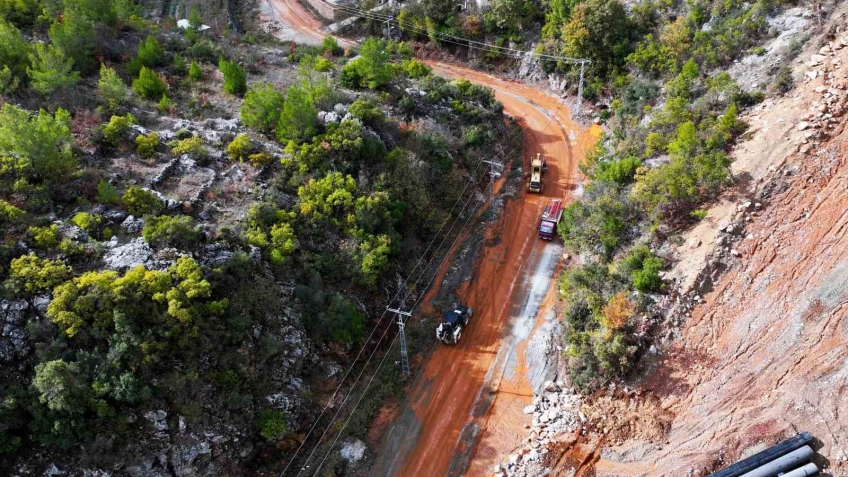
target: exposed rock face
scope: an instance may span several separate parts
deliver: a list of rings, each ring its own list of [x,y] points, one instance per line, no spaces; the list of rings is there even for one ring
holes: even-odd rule
[[[153,251],[142,236],[126,244],[107,250],[103,258],[107,268],[118,271],[124,271],[139,265],[147,265],[150,261],[153,255]]]
[[[27,356],[30,352],[30,348],[27,342],[26,319],[26,314],[29,308],[29,304],[25,301],[21,300],[17,300],[11,301],[5,300],[0,302],[0,342],[0,362],[5,363],[10,363]]]

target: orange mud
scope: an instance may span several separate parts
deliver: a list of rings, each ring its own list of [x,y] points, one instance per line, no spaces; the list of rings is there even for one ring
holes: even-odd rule
[[[538,152],[547,158],[549,169],[544,178],[543,195],[521,194],[519,199],[508,202],[500,220],[486,231],[486,244],[471,280],[456,293],[474,309],[474,315],[458,346],[438,346],[417,376],[393,423],[387,430],[372,474],[390,476],[481,475],[504,454],[519,444],[530,418],[520,411],[532,400],[533,391],[528,380],[523,357],[527,335],[511,340],[509,326],[526,300],[538,265],[558,246],[537,237],[537,224],[544,205],[554,198],[571,199],[571,191],[576,187],[577,162],[599,136],[597,126],[587,131],[572,121],[568,112],[557,99],[537,89],[460,67],[429,62],[435,73],[448,77],[462,77],[493,88],[506,113],[516,118],[525,130],[524,165]],[[552,305],[553,271],[543,285],[544,303]],[[527,318],[533,324],[542,313]],[[560,257],[558,252],[553,260],[554,269]],[[512,364],[506,356],[517,355]]]

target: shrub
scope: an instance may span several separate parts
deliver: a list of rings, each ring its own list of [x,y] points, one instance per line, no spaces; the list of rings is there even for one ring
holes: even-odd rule
[[[286,99],[276,129],[276,134],[279,141],[285,143],[289,141],[302,142],[309,140],[318,132],[319,125],[317,117],[317,109],[306,88],[298,85],[292,85],[287,92]]]
[[[158,111],[162,114],[168,114],[172,107],[172,102],[167,95],[163,95],[157,104]]]
[[[314,69],[319,72],[328,72],[334,69],[334,63],[322,57],[318,57],[315,62]]]
[[[284,98],[282,94],[275,90],[270,83],[257,83],[252,86],[245,96],[245,98],[240,110],[241,119],[245,126],[251,127],[263,132],[269,132],[273,131],[279,120],[284,103]]]
[[[25,213],[24,211],[7,202],[4,200],[0,199],[0,225],[8,223],[13,222],[22,217]]]
[[[155,72],[145,67],[142,67],[138,78],[133,81],[132,86],[133,90],[142,97],[157,100],[166,92],[166,84]]]
[[[102,179],[97,183],[97,193],[96,198],[97,202],[104,204],[118,204],[120,201],[116,188],[112,184]]]
[[[183,139],[169,143],[172,148],[172,154],[177,155],[188,154],[196,159],[201,159],[205,157],[207,153],[207,151],[203,145],[200,136],[194,136],[189,138]]]
[[[98,82],[98,91],[106,103],[109,111],[115,112],[127,104],[128,100],[128,89],[121,78],[120,78],[113,68],[109,68],[102,64],[100,70],[100,76]]]
[[[246,80],[246,74],[243,68],[234,62],[227,61],[222,58],[219,61],[218,67],[224,77],[223,91],[228,94],[232,94],[236,96],[243,96],[247,89]]]
[[[30,79],[30,84],[33,89],[43,95],[47,95],[57,90],[71,87],[79,81],[80,77],[79,73],[73,70],[73,61],[65,56],[63,52],[54,46],[38,43],[29,56],[32,68],[27,68],[27,73]]]
[[[108,124],[104,126],[103,130],[104,140],[109,143],[114,145],[118,143],[124,134],[125,135],[129,130],[131,125],[136,123],[136,119],[130,114],[128,113],[124,116],[112,116]]]
[[[324,54],[335,55],[341,54],[343,50],[339,45],[336,39],[332,36],[329,35],[324,37],[321,48]]]
[[[383,114],[375,104],[369,100],[360,98],[351,103],[347,111],[353,116],[359,119],[365,123],[368,123],[384,116]]]
[[[794,86],[794,79],[792,75],[792,70],[786,66],[782,66],[776,75],[774,84],[777,91],[781,93],[785,93],[791,90]]]
[[[227,146],[227,151],[231,158],[241,162],[248,158],[254,152],[254,145],[252,140],[245,134],[240,134]]]
[[[138,217],[146,215],[158,213],[163,207],[162,201],[154,194],[137,186],[131,186],[125,192],[122,198],[123,203],[131,214]]]
[[[181,76],[185,75],[188,71],[188,66],[185,60],[182,56],[178,54],[174,54],[173,60],[173,64],[172,66],[174,74]]]
[[[618,184],[625,185],[632,182],[634,176],[637,169],[642,163],[639,159],[631,156],[623,159],[610,161],[600,162],[597,166],[594,172],[594,180],[613,182]]]
[[[143,67],[152,68],[165,65],[166,58],[164,49],[158,42],[154,36],[148,35],[146,39],[139,44],[137,56],[133,61],[131,61],[128,68],[131,73],[136,73]]]
[[[27,111],[7,103],[0,110],[0,156],[28,158],[28,175],[40,180],[52,183],[63,178],[76,167],[71,148],[72,138],[69,113],[59,107],[53,116],[42,109],[37,116],[32,116]]]
[[[256,169],[260,169],[269,165],[274,161],[274,157],[266,152],[256,152],[258,153],[251,154],[248,158],[250,162]]]
[[[153,156],[157,147],[159,144],[159,138],[157,132],[151,132],[147,135],[140,135],[136,137],[136,151],[143,157],[148,158]]]
[[[160,216],[158,217],[148,217],[143,230],[143,236],[148,243],[156,247],[174,247],[183,249],[192,247],[197,242],[200,237],[200,230],[195,226],[191,217],[181,216],[177,217],[171,216]]]
[[[643,292],[658,292],[664,290],[665,286],[659,277],[659,273],[664,265],[662,258],[653,255],[648,248],[644,246],[634,248],[627,257],[622,262],[621,268],[624,273],[629,274],[634,287]]]
[[[284,414],[282,412],[275,410],[264,410],[259,413],[257,419],[261,436],[270,441],[277,441],[286,431],[286,426]]]
[[[410,78],[417,79],[423,78],[429,76],[432,72],[431,68],[420,61],[415,59],[408,59],[403,61],[402,65],[403,69]]]
[[[628,299],[626,292],[619,292],[611,298],[603,308],[601,320],[604,326],[610,330],[616,330],[621,329],[636,312],[636,307],[634,303]]]
[[[89,233],[95,232],[100,226],[103,218],[99,215],[86,212],[77,212],[70,221],[83,230]]]
[[[0,64],[8,67],[10,74],[15,80],[20,81],[26,79],[26,70],[29,65],[29,46],[17,28],[0,18],[0,53]]]
[[[369,38],[364,42],[360,51],[360,57],[350,62],[342,68],[341,81],[345,86],[354,88],[365,87],[372,89],[377,89],[392,79],[392,71],[391,66],[388,62],[388,54],[385,50],[385,42],[374,38]]]
[[[17,296],[28,297],[51,291],[57,286],[68,279],[73,270],[60,261],[40,258],[33,253],[11,260],[10,273],[7,285],[12,293]]]
[[[59,244],[61,240],[57,225],[53,224],[53,225],[41,227],[29,227],[28,234],[34,247],[41,250],[50,251],[55,249]]]
[[[202,78],[202,71],[199,66],[196,62],[192,61],[189,68],[189,78],[193,80],[198,81]]]

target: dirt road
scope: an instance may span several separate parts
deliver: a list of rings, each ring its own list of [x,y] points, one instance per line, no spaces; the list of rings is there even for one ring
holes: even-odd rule
[[[540,344],[540,330],[553,326],[551,309],[539,311],[552,295],[553,279],[563,250],[560,244],[539,240],[536,227],[543,207],[553,198],[569,198],[575,183],[576,164],[597,136],[583,132],[583,128],[571,122],[568,111],[554,98],[536,89],[463,68],[439,63],[430,63],[436,73],[446,77],[462,77],[493,88],[507,113],[517,118],[525,129],[526,145],[523,155],[525,166],[538,151],[547,158],[549,166],[542,195],[523,194],[508,204],[500,221],[487,231],[487,243],[472,278],[457,295],[475,309],[474,318],[457,346],[438,346],[420,371],[395,419],[386,432],[372,474],[380,476],[451,475],[485,475],[487,469],[518,444],[530,419],[521,410],[531,402],[533,391],[544,379],[544,344]]]
[[[324,37],[329,34],[320,21],[297,0],[262,0],[260,3],[262,19],[269,27],[273,26],[275,36],[283,40],[290,40],[300,43],[312,45],[320,45]],[[337,37],[340,46],[346,48],[354,46],[355,42]]]

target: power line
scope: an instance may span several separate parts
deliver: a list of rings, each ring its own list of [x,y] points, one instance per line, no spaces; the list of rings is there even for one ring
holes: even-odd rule
[[[344,376],[328,402],[324,407],[298,448],[280,475],[282,477],[288,470],[298,454],[305,444],[309,437],[314,431],[321,419],[339,392],[352,371],[368,343],[373,338],[374,334],[381,324],[386,315],[387,311],[384,311],[368,338],[365,342],[348,370]],[[461,193],[450,211],[431,241],[427,248],[417,262],[415,266],[405,280],[402,286],[390,301],[389,305],[399,297],[407,285],[425,256],[437,239],[444,227],[450,219],[453,211],[460,202],[464,194],[472,184],[476,186],[477,181],[469,181]],[[424,268],[423,268],[418,277],[403,299],[404,302],[409,295],[411,295],[418,283],[433,261],[447,238],[461,216],[461,211],[454,220],[454,223],[448,231]],[[385,332],[380,338],[375,345],[374,349],[351,387],[352,392],[379,347],[380,343],[385,336]],[[521,137],[521,133],[514,133],[510,139],[507,147],[510,148],[517,138]],[[335,416],[330,420],[331,424],[343,407],[350,392],[349,392],[340,406]],[[472,174],[472,178],[478,171],[483,162],[481,162]],[[316,450],[326,432],[325,430],[316,446]],[[473,192],[466,201],[466,205],[473,195]],[[308,462],[315,449],[313,450],[306,462]],[[522,127],[522,131],[526,128]]]
[[[561,55],[553,55],[545,53],[539,53],[529,50],[521,50],[482,42],[435,30],[431,31],[418,27],[410,21],[403,23],[393,16],[346,5],[331,5],[331,8],[355,15],[382,21],[395,21],[402,30],[409,30],[429,37],[434,36],[438,39],[446,42],[478,49],[483,50],[490,49],[513,53],[517,56],[523,56],[529,53],[533,56],[540,58],[545,58],[579,64],[585,63],[588,64],[592,63],[591,59],[569,57]]]
[[[317,475],[326,460],[332,452],[335,445],[361,402],[363,397],[367,394],[368,389],[381,368],[386,356],[384,355],[383,359],[380,363],[360,396],[358,400],[342,427],[337,433],[330,447],[312,477]],[[554,120],[556,116],[565,105],[562,101],[560,104],[550,117],[550,118],[541,132],[543,134]],[[457,235],[449,250],[453,248],[461,235],[462,231],[467,225],[473,213],[466,222],[466,223]],[[414,309],[423,296],[418,298],[410,309]],[[425,288],[429,287],[436,275],[434,274],[430,281]],[[449,251],[445,256],[442,262],[443,265],[449,255]],[[391,346],[386,354],[387,355],[391,350]],[[395,344],[393,340],[392,346]]]

